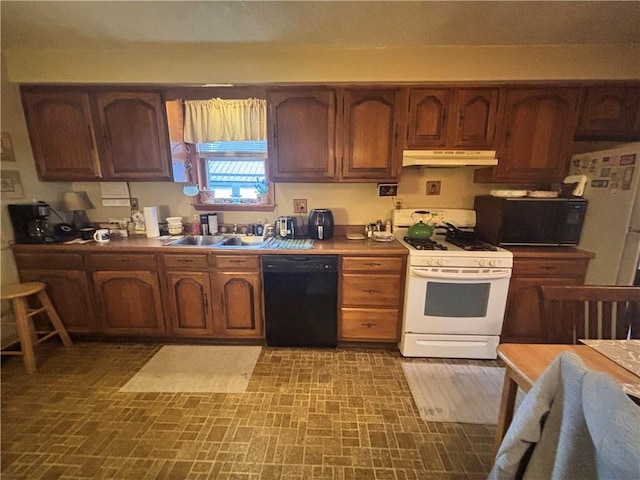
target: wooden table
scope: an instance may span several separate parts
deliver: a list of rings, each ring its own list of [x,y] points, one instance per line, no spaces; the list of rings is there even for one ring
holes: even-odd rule
[[[618,383],[640,384],[640,377],[629,371],[590,347],[585,345],[539,344],[501,344],[498,348],[498,355],[506,365],[506,369],[497,426],[494,442],[494,454],[496,454],[504,436],[512,420],[518,386],[528,393],[533,384],[559,354],[569,351],[578,355],[589,369],[610,374]]]

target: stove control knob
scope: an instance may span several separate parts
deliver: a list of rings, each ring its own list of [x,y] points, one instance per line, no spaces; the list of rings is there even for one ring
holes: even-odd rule
[[[494,267],[497,265],[497,261],[495,259],[489,260],[481,259],[483,260],[479,260],[479,265],[482,267]]]
[[[445,259],[441,258],[434,260],[436,261],[436,265],[440,266],[444,266],[446,263]]]

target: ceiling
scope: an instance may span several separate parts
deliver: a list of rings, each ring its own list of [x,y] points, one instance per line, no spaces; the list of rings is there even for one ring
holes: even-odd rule
[[[563,44],[640,44],[640,1],[571,1],[567,2],[481,1],[424,2],[420,1],[296,1],[276,2],[252,1],[1,1],[0,5],[2,49],[78,49],[125,48],[140,45],[189,44],[211,45],[232,43],[245,44],[270,44],[295,47],[361,48],[448,45],[540,45]]]

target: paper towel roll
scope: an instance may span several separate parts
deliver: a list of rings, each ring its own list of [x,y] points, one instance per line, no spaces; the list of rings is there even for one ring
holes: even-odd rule
[[[158,215],[156,207],[144,207],[143,212],[145,224],[146,232],[146,236],[149,238],[154,238],[160,236],[158,220]]]

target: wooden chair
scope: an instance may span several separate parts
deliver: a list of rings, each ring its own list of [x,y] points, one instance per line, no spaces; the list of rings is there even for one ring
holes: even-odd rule
[[[575,344],[580,339],[615,339],[640,338],[640,287],[622,286],[539,286],[539,293],[542,333],[545,343],[554,343]]]
[[[21,350],[17,351],[11,350],[1,350],[1,355],[22,355],[25,369],[30,374],[36,371],[36,360],[34,347],[55,335],[59,336],[64,346],[68,347],[73,344],[61,320],[51,302],[46,292],[46,284],[41,282],[27,282],[3,286],[0,296],[1,300],[11,300],[13,308]],[[46,313],[53,327],[53,331],[37,332],[31,317],[39,313]],[[36,297],[42,307],[30,309],[28,303],[28,297]]]

